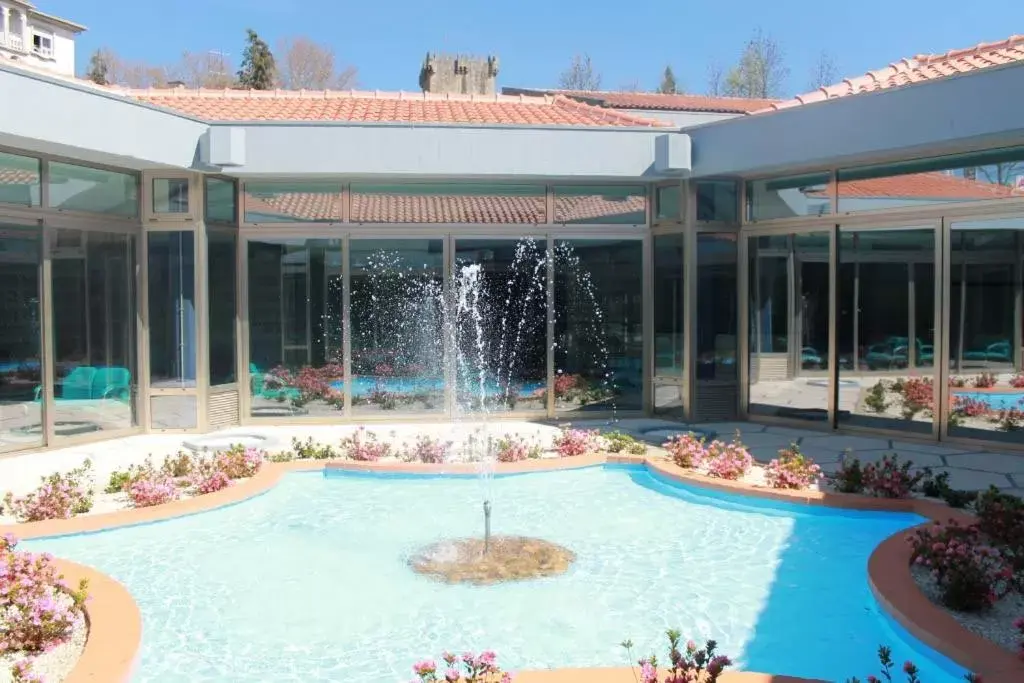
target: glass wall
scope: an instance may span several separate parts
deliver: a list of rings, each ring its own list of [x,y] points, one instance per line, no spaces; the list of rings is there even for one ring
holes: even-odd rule
[[[1021,279],[1024,238],[1024,217],[1019,218],[953,221],[950,227],[950,284],[948,294],[950,397],[948,427],[950,435],[976,437],[1019,443],[1024,442],[1024,378],[1021,372],[1022,299]]]
[[[135,332],[135,262],[134,237],[130,235],[65,229],[55,230],[50,252],[52,274],[55,377],[55,436],[61,438],[90,432],[126,429],[135,425],[135,399],[137,386]]]
[[[352,401],[354,414],[389,412],[439,412],[445,409],[445,393],[444,258],[443,239],[356,240],[350,242],[352,354]]]
[[[694,182],[696,195],[696,220],[700,222],[716,222],[733,224],[737,222],[738,204],[738,193],[736,180],[701,180]]]
[[[49,204],[51,208],[67,211],[87,212],[130,217],[138,217],[138,176],[131,173],[124,173],[57,162],[48,162],[48,181]]]
[[[839,386],[838,423],[930,433],[934,410],[934,290],[918,292],[915,283],[934,266],[935,230],[927,226],[885,230],[858,230],[841,228],[839,248],[837,340],[839,359]]]
[[[482,224],[542,224],[546,222],[546,190],[544,186],[496,184],[352,184],[351,189],[351,221],[355,223]]]
[[[739,235],[733,233],[721,234],[698,234],[697,239],[697,327],[695,331],[694,404],[693,413],[697,419],[725,419],[736,415],[739,401],[738,370],[738,268],[737,264]]]
[[[237,220],[237,198],[235,181],[212,177],[206,177],[205,182],[205,207],[204,218],[207,223],[228,224],[235,224]]]
[[[244,219],[245,223],[266,224],[293,223],[324,223],[341,222],[343,218],[341,197],[342,189],[341,183],[313,181],[298,181],[294,182],[246,182],[244,188]]]
[[[660,412],[679,412],[683,409],[682,397],[685,321],[684,283],[684,252],[685,236],[680,233],[653,236],[653,274],[654,376],[654,409]]]
[[[556,411],[585,410],[641,409],[643,368],[642,243],[638,240],[608,239],[556,240],[554,257],[555,275],[555,395]]]
[[[189,178],[153,178],[152,183],[152,193],[151,210],[153,214],[164,215],[182,215],[189,214],[190,207],[189,200]]]
[[[453,297],[456,303],[455,314],[457,373],[456,407],[463,412],[485,409],[492,411],[541,412],[546,410],[547,363],[546,340],[547,318],[547,257],[545,240],[524,238],[519,240],[459,239],[455,240],[455,269],[453,273]]]
[[[749,413],[819,421],[828,420],[828,350],[830,297],[829,292],[829,235],[828,231],[809,233],[752,237],[748,238],[749,356]]]
[[[767,179],[746,182],[746,218],[750,222],[810,216],[823,216],[831,213],[831,173],[816,173],[806,175]]]
[[[294,238],[252,241],[248,243],[248,278],[251,415],[257,417],[306,416],[334,416],[344,408],[343,288],[340,240]]]
[[[4,203],[30,207],[40,206],[41,201],[41,184],[40,161],[34,158],[0,152],[0,204]]]
[[[208,324],[209,362],[209,384],[213,386],[234,383],[236,379],[236,246],[237,240],[234,232],[209,230],[207,234],[207,281],[209,296]]]
[[[684,219],[683,210],[684,203],[683,198],[683,186],[678,183],[673,185],[657,187],[655,191],[655,220],[659,222],[672,223],[679,223]]]
[[[0,452],[43,445],[42,404],[41,342],[40,273],[42,237],[40,228],[0,224],[0,340]]]
[[[197,345],[196,340],[195,261],[195,235],[192,231],[148,232],[148,281],[150,368],[150,380],[152,388],[190,388],[196,386]]]
[[[646,188],[642,186],[555,186],[553,190],[554,196],[554,215],[553,222],[559,224],[614,224],[647,225],[646,202]]]

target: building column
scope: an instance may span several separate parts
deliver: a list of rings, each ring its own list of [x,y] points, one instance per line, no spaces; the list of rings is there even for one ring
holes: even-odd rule
[[[0,34],[3,34],[6,41],[6,36],[9,32],[9,17],[10,11],[8,7],[0,7]]]
[[[29,33],[28,16],[27,11],[21,10],[20,14],[21,22],[22,49],[27,52],[31,51],[32,45],[32,40]]]

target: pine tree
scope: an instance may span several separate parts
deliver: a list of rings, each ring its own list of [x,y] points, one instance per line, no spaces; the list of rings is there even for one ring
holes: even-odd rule
[[[678,92],[675,78],[671,66],[666,66],[661,83],[657,91],[662,94],[675,94]]]
[[[109,85],[109,76],[110,66],[108,54],[101,50],[96,50],[91,56],[88,68],[85,75],[86,79],[94,82],[100,85]]]
[[[261,39],[255,31],[247,28],[247,44],[244,51],[240,70],[238,72],[238,83],[240,87],[256,90],[267,90],[273,88],[276,80],[276,64],[272,53],[267,43]]]

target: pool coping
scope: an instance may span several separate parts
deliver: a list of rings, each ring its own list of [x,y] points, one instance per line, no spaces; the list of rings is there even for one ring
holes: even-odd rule
[[[986,683],[1018,683],[1024,679],[1024,663],[1016,655],[966,629],[944,610],[931,602],[917,587],[910,573],[910,530],[899,531],[882,542],[870,555],[868,570],[870,588],[884,610],[916,638],[972,672],[981,674]],[[71,518],[0,526],[0,534],[11,533],[24,540],[93,532],[165,520],[230,506],[267,492],[287,473],[335,471],[441,475],[469,475],[479,471],[473,463],[432,464],[395,462],[318,461],[266,463],[255,476],[220,491],[147,508],[123,510]],[[614,463],[639,465],[671,481],[695,487],[781,502],[854,510],[913,513],[933,521],[971,521],[971,515],[928,499],[887,499],[812,490],[782,490],[708,477],[680,468],[665,458],[611,454],[591,454],[567,458],[548,458],[496,464],[496,475],[568,470]],[[142,633],[141,613],[126,589],[113,579],[93,569],[64,560],[56,560],[71,584],[81,577],[90,579],[90,599],[85,608],[90,628],[84,652],[65,683],[128,681],[138,654]],[[633,679],[628,668],[524,672],[517,678],[527,682],[569,681],[601,672],[601,681]],[[796,682],[809,680],[776,675],[732,672],[728,679],[736,683]]]

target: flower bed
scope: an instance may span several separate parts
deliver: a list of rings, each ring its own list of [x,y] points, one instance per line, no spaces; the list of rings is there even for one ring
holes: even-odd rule
[[[821,468],[809,458],[803,455],[796,444],[779,451],[779,456],[766,466],[758,465],[739,439],[739,434],[729,443],[714,439],[709,443],[689,432],[671,438],[662,445],[675,465],[708,477],[738,482],[756,487],[798,490],[812,490],[817,488]]]

